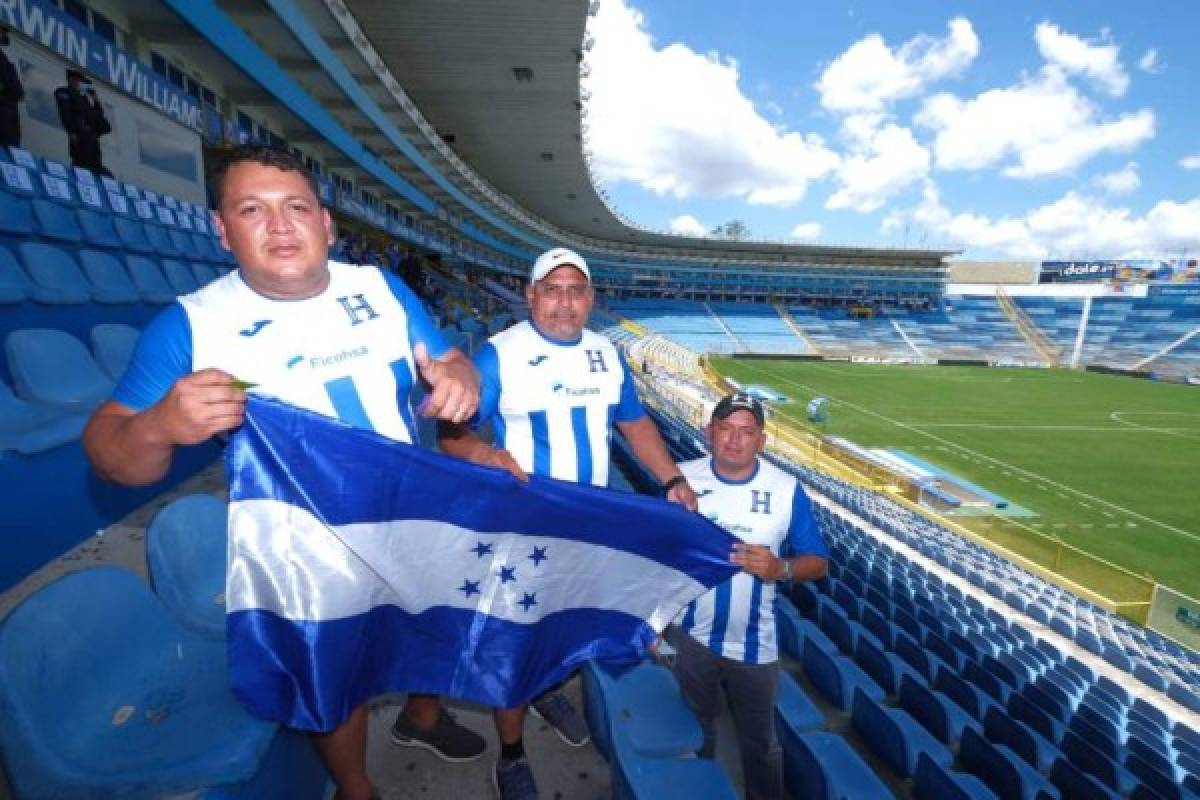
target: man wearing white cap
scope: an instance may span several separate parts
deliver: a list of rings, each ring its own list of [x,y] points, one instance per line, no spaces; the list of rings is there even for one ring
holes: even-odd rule
[[[439,425],[439,443],[444,452],[478,463],[504,467],[521,478],[533,474],[600,486],[608,486],[611,436],[614,423],[638,457],[661,484],[666,498],[696,510],[696,496],[670,456],[657,429],[640,404],[626,361],[609,340],[585,328],[595,299],[587,261],[571,250],[557,247],[541,255],[533,265],[525,295],[530,307],[530,320],[516,324],[492,337],[474,356],[481,375],[481,395],[478,415],[473,425]],[[537,787],[523,749],[522,730],[527,707],[497,710],[494,714],[502,751],[493,777],[502,800],[526,800],[537,797]],[[534,711],[548,721],[567,745],[580,746],[587,742],[587,729],[580,716],[562,694],[552,690],[533,702]],[[486,444],[474,431],[491,421],[494,443]]]

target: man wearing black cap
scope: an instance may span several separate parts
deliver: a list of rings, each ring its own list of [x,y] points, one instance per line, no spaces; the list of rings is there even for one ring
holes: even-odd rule
[[[103,165],[100,144],[100,137],[109,133],[112,129],[90,80],[78,69],[66,69],[67,85],[56,89],[54,95],[61,123],[68,136],[69,152],[72,165],[84,168],[101,175],[112,175]]]
[[[21,136],[18,104],[24,99],[24,90],[18,72],[6,53],[0,50],[0,146],[9,147],[19,147]],[[0,26],[0,47],[6,47],[10,43],[8,26]]]
[[[826,573],[828,553],[807,497],[795,477],[758,457],[766,441],[764,404],[754,396],[743,392],[726,396],[715,405],[706,433],[712,455],[679,465],[699,499],[699,511],[739,538],[730,557],[744,570],[687,605],[666,636],[677,652],[675,669],[684,697],[697,715],[705,735],[701,757],[712,758],[715,752],[714,726],[720,686],[724,686],[738,735],[747,797],[751,800],[775,800],[783,796],[782,755],[773,724],[778,668],[773,602],[778,581],[817,579]]]

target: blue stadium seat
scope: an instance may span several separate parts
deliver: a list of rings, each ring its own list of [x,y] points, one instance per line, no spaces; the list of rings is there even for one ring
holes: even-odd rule
[[[855,689],[852,711],[852,724],[869,749],[900,777],[909,778],[915,774],[918,756],[924,754],[944,768],[949,768],[954,759],[949,750],[905,711],[886,707],[868,698],[861,689]]]
[[[47,199],[34,197],[31,201],[33,212],[41,235],[47,238],[73,243],[82,241],[83,235],[73,209]]]
[[[993,800],[997,796],[981,781],[971,774],[953,772],[939,765],[925,754],[921,754],[918,758],[916,773],[914,777],[913,792],[913,800]]]
[[[131,254],[126,256],[126,263],[131,279],[137,287],[143,301],[149,303],[159,304],[172,302],[176,296],[175,292],[167,281],[158,264],[150,258],[140,255]]]
[[[1064,756],[1054,761],[1049,774],[1050,780],[1059,791],[1063,800],[1119,800],[1120,797],[1094,778],[1074,766]]]
[[[1153,796],[1170,800],[1184,800],[1184,791],[1174,779],[1172,769],[1170,775],[1157,767],[1135,755],[1131,755],[1124,761],[1124,766],[1130,774],[1151,790]]]
[[[145,254],[155,254],[155,249],[146,236],[145,229],[140,221],[132,218],[114,214],[111,219],[114,228],[120,240],[122,248],[129,251]]]
[[[784,756],[785,787],[792,797],[816,800],[876,800],[895,796],[840,735],[822,732],[797,732],[786,727],[776,714],[777,730]]]
[[[161,262],[163,271],[168,283],[178,295],[188,294],[196,290],[198,286],[195,275],[189,267],[183,262],[168,258],[164,258]]]
[[[97,303],[108,304],[123,304],[140,302],[141,295],[124,266],[110,253],[89,249],[84,249],[79,252],[79,259],[83,272],[91,286],[92,297]]]
[[[123,243],[114,226],[112,217],[108,214],[85,208],[80,208],[76,212],[84,243],[100,247],[112,249],[121,248]]]
[[[1098,779],[1104,784],[1119,794],[1128,794],[1138,782],[1137,778],[1088,741],[1073,731],[1066,731],[1060,743],[1061,750],[1074,766]]]
[[[91,287],[71,255],[61,248],[40,242],[25,242],[20,245],[20,257],[30,281],[29,292],[30,298],[37,302],[54,305],[72,305],[89,303],[92,298]]]
[[[103,323],[93,327],[90,333],[92,351],[98,364],[108,377],[115,382],[121,378],[131,358],[140,334],[137,329],[129,325],[118,323]]]
[[[777,627],[781,650],[796,659],[802,658],[805,641],[810,639],[827,652],[831,654],[837,654],[837,647],[812,621],[801,616],[793,605],[785,598],[777,594],[775,608]]]
[[[0,623],[0,704],[7,722],[0,729],[0,744],[6,772],[17,797],[161,796],[245,781],[254,775],[277,730],[277,725],[248,717],[228,688],[223,646],[191,635],[173,622],[146,586],[134,574],[113,567],[97,567],[68,574],[32,594]]]
[[[824,715],[799,685],[789,672],[780,669],[775,712],[791,729],[798,732],[821,729],[825,723]]]
[[[151,585],[169,612],[182,627],[207,639],[225,640],[225,593],[228,503],[211,495],[198,494],[184,496],[172,501],[157,513],[147,528],[146,551]]]
[[[889,696],[896,696],[899,692],[902,678],[907,677],[924,684],[926,680],[917,671],[893,653],[884,651],[881,646],[865,635],[858,638],[854,654],[854,660]]]
[[[143,221],[143,227],[146,237],[153,249],[158,255],[175,258],[182,255],[171,238],[167,229],[150,221]]]
[[[189,263],[198,287],[202,287],[215,280],[220,276],[214,268],[202,262],[194,261]]]
[[[1045,773],[1060,755],[1058,748],[1039,734],[1021,722],[1012,718],[994,706],[989,709],[984,721],[984,732],[986,737],[995,743],[1005,745],[1038,771]]]
[[[964,728],[969,727],[979,730],[979,723],[974,717],[950,699],[939,692],[928,688],[912,677],[907,675],[900,683],[899,692],[899,705],[925,727],[938,740],[951,747],[956,747],[961,739]]]
[[[165,228],[168,236],[181,257],[190,260],[198,259],[203,257],[203,252],[197,247],[196,243],[188,232],[173,228]]]
[[[862,689],[870,700],[883,701],[885,693],[865,672],[846,656],[830,655],[811,639],[805,641],[802,659],[804,672],[817,690],[833,705],[843,711],[850,711],[855,689]]]
[[[1191,711],[1200,713],[1200,692],[1178,681],[1171,681],[1169,685],[1166,693],[1168,697]]]
[[[74,414],[26,402],[16,397],[5,384],[0,383],[0,454],[6,451],[27,455],[32,455],[50,450],[78,439],[88,419],[87,414]]]
[[[715,761],[704,759],[655,758],[646,755],[633,745],[625,728],[618,726],[613,729],[613,768],[614,798],[621,800],[657,800],[664,797],[679,796],[704,800],[735,800],[738,796],[724,770]]]
[[[0,233],[22,236],[33,234],[35,229],[33,213],[28,199],[14,195],[5,190],[0,190]]]
[[[993,745],[973,729],[965,729],[959,752],[959,760],[963,768],[980,779],[1003,800],[1038,800],[1042,798],[1059,798],[1058,790],[1040,774],[1003,745]]]
[[[589,660],[583,671],[586,714],[597,748],[610,759],[614,747],[614,730],[621,727],[631,746],[641,755],[652,758],[671,758],[696,753],[703,745],[703,733],[694,715],[683,699],[674,677],[666,668],[645,662],[626,669],[613,668]]]
[[[21,329],[8,333],[5,344],[9,368],[18,396],[37,403],[75,413],[88,413],[109,397],[114,386],[113,381],[105,376],[88,351],[78,339],[62,331],[49,329]]]
[[[0,246],[0,303],[7,304],[17,304],[22,303],[27,299],[29,290],[29,282],[28,278],[18,265],[14,257],[7,247]]]

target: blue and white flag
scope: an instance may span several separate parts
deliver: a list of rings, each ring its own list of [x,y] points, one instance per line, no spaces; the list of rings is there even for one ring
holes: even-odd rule
[[[230,489],[227,630],[233,691],[252,714],[304,730],[329,731],[369,698],[389,691],[439,694],[505,708],[523,704],[566,677],[587,660],[635,661],[685,604],[736,572],[728,557],[735,538],[701,516],[660,500],[535,477],[526,485],[503,470],[478,466],[385,438],[300,409],[251,396],[242,428],[233,436],[227,454]]]

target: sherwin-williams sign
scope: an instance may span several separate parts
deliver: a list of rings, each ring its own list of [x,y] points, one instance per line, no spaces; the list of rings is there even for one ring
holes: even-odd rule
[[[201,116],[198,102],[155,73],[127,52],[105,40],[46,0],[0,0],[0,21],[34,41],[130,96],[140,100],[187,127],[199,131],[201,127]]]

